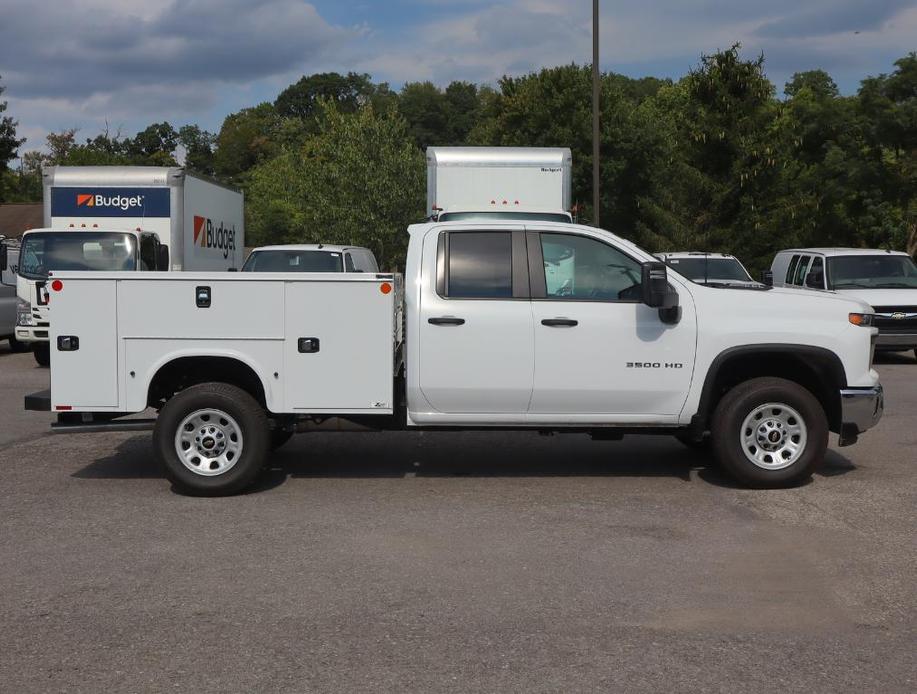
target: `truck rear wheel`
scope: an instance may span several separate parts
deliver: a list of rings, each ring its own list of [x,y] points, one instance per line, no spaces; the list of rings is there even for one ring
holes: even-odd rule
[[[49,343],[40,342],[35,344],[33,350],[33,354],[36,362],[39,366],[46,367],[50,367],[50,347]]]
[[[794,485],[808,479],[824,458],[828,437],[828,421],[822,406],[810,391],[795,383],[784,379],[767,377],[753,379],[735,387],[724,396],[717,406],[713,416],[711,437],[715,456],[723,468],[738,481],[750,487],[776,488]]]
[[[181,491],[197,495],[216,496],[238,493],[252,484],[266,463],[271,439],[268,420],[264,410],[252,396],[238,387],[222,383],[206,383],[188,388],[170,399],[161,410],[153,434],[155,452],[167,478]]]

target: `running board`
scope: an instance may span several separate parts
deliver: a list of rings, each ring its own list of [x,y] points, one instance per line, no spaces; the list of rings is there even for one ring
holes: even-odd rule
[[[78,421],[70,422],[59,422],[51,424],[51,432],[56,434],[69,433],[119,432],[150,431],[154,429],[156,419],[133,419],[131,420],[115,420],[104,422],[82,422]]]

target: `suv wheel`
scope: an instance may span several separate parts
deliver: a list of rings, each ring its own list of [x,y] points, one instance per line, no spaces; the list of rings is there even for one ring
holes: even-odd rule
[[[828,437],[828,422],[822,406],[810,391],[794,382],[779,378],[766,377],[753,379],[735,387],[722,398],[713,414],[712,441],[715,455],[722,467],[741,483],[754,487],[783,487],[797,484],[809,478],[824,458]]]

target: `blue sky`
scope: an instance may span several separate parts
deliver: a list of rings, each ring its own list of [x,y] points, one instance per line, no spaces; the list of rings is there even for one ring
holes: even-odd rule
[[[20,133],[30,139],[23,149],[40,147],[46,132],[75,126],[87,138],[105,127],[128,135],[150,123],[168,119],[175,127],[192,121],[216,131],[227,113],[269,99],[303,74],[329,70],[366,72],[397,87],[406,81],[431,80],[443,86],[454,79],[493,83],[498,77],[569,62],[588,63],[591,58],[591,0],[391,0],[387,2],[343,0],[60,0],[40,4],[29,0],[0,0],[0,70],[11,114],[20,120]],[[699,56],[739,41],[749,57],[765,51],[767,73],[780,89],[794,71],[821,68],[828,70],[845,93],[853,93],[864,76],[893,71],[893,60],[917,48],[917,0],[601,0],[601,68],[635,76],[680,77],[698,62]]]

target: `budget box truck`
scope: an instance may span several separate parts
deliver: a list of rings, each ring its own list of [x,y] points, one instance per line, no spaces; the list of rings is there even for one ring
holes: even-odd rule
[[[13,352],[25,351],[29,347],[15,338],[16,310],[17,299],[16,294],[16,269],[18,265],[19,243],[17,239],[8,239],[0,235],[0,340],[8,340],[10,348]]]
[[[497,218],[568,222],[572,221],[572,156],[570,148],[522,147],[430,147],[426,150],[427,170],[427,217],[439,221],[466,221]]]
[[[244,258],[244,201],[242,192],[174,167],[111,166],[89,167],[50,167],[43,171],[44,228],[27,231],[23,236],[17,283],[18,306],[15,336],[20,342],[33,343],[36,361],[46,366],[50,355],[48,344],[50,317],[48,275],[55,271],[222,271],[241,268]]]

